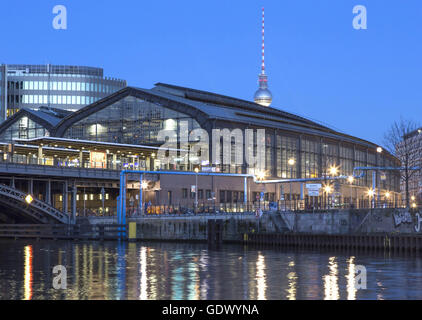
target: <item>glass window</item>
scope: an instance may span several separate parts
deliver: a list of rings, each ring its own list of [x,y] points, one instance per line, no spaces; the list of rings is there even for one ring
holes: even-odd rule
[[[49,135],[49,133],[44,127],[25,116],[24,116],[17,120],[0,135],[0,140],[3,141],[10,142],[16,139],[28,139],[40,137]]]

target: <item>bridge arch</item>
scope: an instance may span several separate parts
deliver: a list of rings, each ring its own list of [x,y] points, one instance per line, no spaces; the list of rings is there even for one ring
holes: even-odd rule
[[[15,223],[25,223],[48,224],[54,224],[69,223],[69,215],[64,213],[43,201],[34,198],[28,203],[25,198],[29,195],[28,194],[6,185],[0,185],[0,222]]]

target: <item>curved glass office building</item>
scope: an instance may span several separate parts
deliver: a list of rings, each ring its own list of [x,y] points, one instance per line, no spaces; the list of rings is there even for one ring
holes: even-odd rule
[[[20,65],[17,64],[13,65],[2,65],[6,77],[1,90],[8,93],[2,115],[4,119],[12,115],[22,108],[38,109],[40,106],[44,106],[71,111],[75,111],[93,103],[106,96],[127,86],[126,81],[114,78],[104,77],[103,69],[99,68],[80,66],[52,65]]]

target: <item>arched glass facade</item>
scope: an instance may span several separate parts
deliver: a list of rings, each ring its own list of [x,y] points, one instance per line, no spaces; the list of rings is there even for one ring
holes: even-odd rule
[[[200,127],[197,121],[187,115],[162,106],[158,104],[149,102],[132,96],[128,96],[119,101],[108,106],[73,124],[65,133],[63,137],[73,139],[78,139],[117,143],[131,144],[154,145],[160,145],[165,141],[158,141],[157,137],[159,130],[174,130],[179,131],[181,121],[188,122],[189,131]]]
[[[40,137],[49,136],[49,131],[41,125],[26,116],[22,116],[17,120],[0,134],[0,142],[10,142],[16,139],[30,139]]]

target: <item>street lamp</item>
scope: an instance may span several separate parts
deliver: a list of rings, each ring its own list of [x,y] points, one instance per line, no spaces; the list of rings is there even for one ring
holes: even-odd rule
[[[330,167],[329,171],[331,175],[332,176],[336,176],[338,173],[338,168],[334,166],[333,166],[331,167]]]
[[[383,151],[384,150],[380,147],[377,147],[377,153],[382,153]]]
[[[290,168],[290,179],[294,178],[293,177],[293,167],[295,164],[295,159],[291,158],[288,160],[288,164]],[[292,198],[292,183],[290,180],[290,192],[289,196],[290,208],[291,210],[292,200],[291,202]]]
[[[374,189],[368,189],[367,194],[369,198],[370,204],[371,202],[371,198],[373,198],[375,193]],[[372,204],[371,207],[372,209]]]
[[[329,195],[332,191],[332,187],[330,185],[326,185],[324,188],[324,190],[326,194],[326,198],[325,201],[328,209],[328,197]]]
[[[140,194],[140,200],[139,198],[140,206],[140,210],[142,216],[143,214],[144,206],[143,202],[144,202],[143,190],[146,190],[148,186],[148,182],[144,180],[143,179],[141,183]],[[145,213],[146,215],[146,212]]]
[[[349,181],[350,187],[350,207],[352,207],[352,198],[353,188],[352,186],[355,179],[353,176],[349,176],[347,179],[348,183]]]
[[[266,172],[263,170],[258,170],[256,173],[256,178],[258,181],[262,181],[264,180],[266,176]],[[261,209],[261,195],[259,198],[259,209]],[[262,193],[264,193],[265,187],[264,183],[262,186]]]
[[[33,200],[33,197],[29,194],[25,197],[25,202],[26,200],[27,204],[31,204]]]
[[[389,200],[391,196],[390,192],[388,190],[385,194],[385,198],[387,202],[388,206],[389,204]]]
[[[261,170],[259,170],[258,172],[257,170],[256,176],[257,180],[261,181],[265,179],[266,174],[265,171]]]

